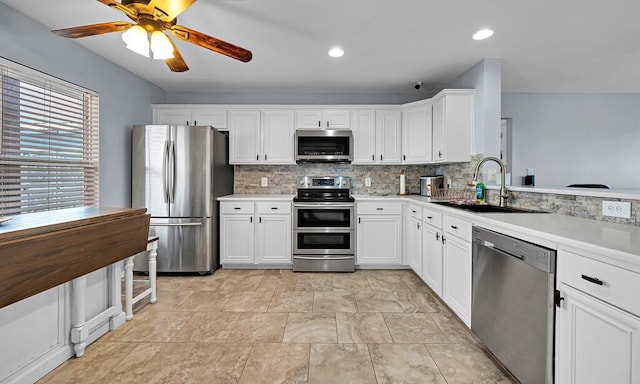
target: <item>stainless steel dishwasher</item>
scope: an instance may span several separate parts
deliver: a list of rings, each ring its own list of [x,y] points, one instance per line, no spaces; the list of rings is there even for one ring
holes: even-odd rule
[[[494,356],[523,384],[553,384],[554,334],[555,308],[554,304],[556,251],[478,227],[473,227],[472,274],[472,330]]]

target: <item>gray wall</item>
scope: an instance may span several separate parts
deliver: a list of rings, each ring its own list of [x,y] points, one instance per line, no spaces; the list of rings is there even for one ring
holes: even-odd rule
[[[473,154],[482,154],[494,156],[498,156],[500,149],[501,87],[501,59],[483,59],[465,72],[445,87],[447,88],[460,89],[476,89],[475,102],[475,120],[473,150]]]
[[[0,56],[81,86],[99,92],[100,99],[100,204],[105,207],[130,206],[130,170],[131,124],[152,123],[151,103],[166,103],[166,94],[164,90],[136,76],[122,68],[104,59],[69,39],[65,39],[54,35],[44,26],[5,5],[0,2]]]
[[[601,183],[617,189],[640,189],[640,94],[526,94],[504,93],[502,97],[502,116],[513,118],[513,185],[520,185],[527,168],[534,168],[537,186],[565,186],[572,183]]]
[[[316,105],[321,104],[400,104],[425,99],[433,96],[433,92],[426,89],[415,91],[412,86],[407,93],[391,93],[387,94],[367,93],[315,93],[285,92],[170,92],[167,96],[167,103],[178,104],[298,104]]]

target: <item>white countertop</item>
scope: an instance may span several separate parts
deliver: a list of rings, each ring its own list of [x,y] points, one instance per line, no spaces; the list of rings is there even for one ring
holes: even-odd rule
[[[640,190],[622,189],[609,189],[587,188],[550,187],[540,186],[507,186],[507,190],[517,192],[542,193],[565,195],[584,196],[608,198],[630,199],[635,200],[640,200]],[[486,185],[486,189],[493,189],[497,190],[501,187],[497,185]]]
[[[218,201],[245,201],[249,200],[254,201],[291,201],[295,195],[269,194],[234,194],[230,195],[222,196],[217,198]]]
[[[355,201],[408,201],[430,208],[437,209],[446,214],[456,216],[488,229],[554,249],[570,248],[583,250],[605,261],[613,259],[616,264],[640,273],[640,227],[548,213],[476,213],[442,205],[431,204],[431,198],[418,195],[354,195]],[[276,200],[291,201],[294,195],[239,195],[221,196],[218,200],[257,200],[272,201]]]

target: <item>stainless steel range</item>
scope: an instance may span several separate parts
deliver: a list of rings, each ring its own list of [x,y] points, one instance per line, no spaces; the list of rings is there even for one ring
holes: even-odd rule
[[[293,271],[299,272],[306,271],[351,272],[355,271],[354,199],[351,195],[351,179],[347,177],[306,177],[299,178],[297,195],[294,199],[293,248]]]

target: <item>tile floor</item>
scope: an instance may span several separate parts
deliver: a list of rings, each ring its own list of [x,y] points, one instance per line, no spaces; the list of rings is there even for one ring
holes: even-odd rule
[[[512,382],[485,354],[472,334],[413,272],[406,270],[359,270],[352,274],[294,273],[289,270],[218,270],[212,276],[177,277],[158,276],[158,303],[139,305],[133,319],[88,347],[84,357],[69,360],[42,379],[40,383],[236,383],[247,384],[270,383],[348,384],[369,383],[385,384],[398,383],[508,383]]]

